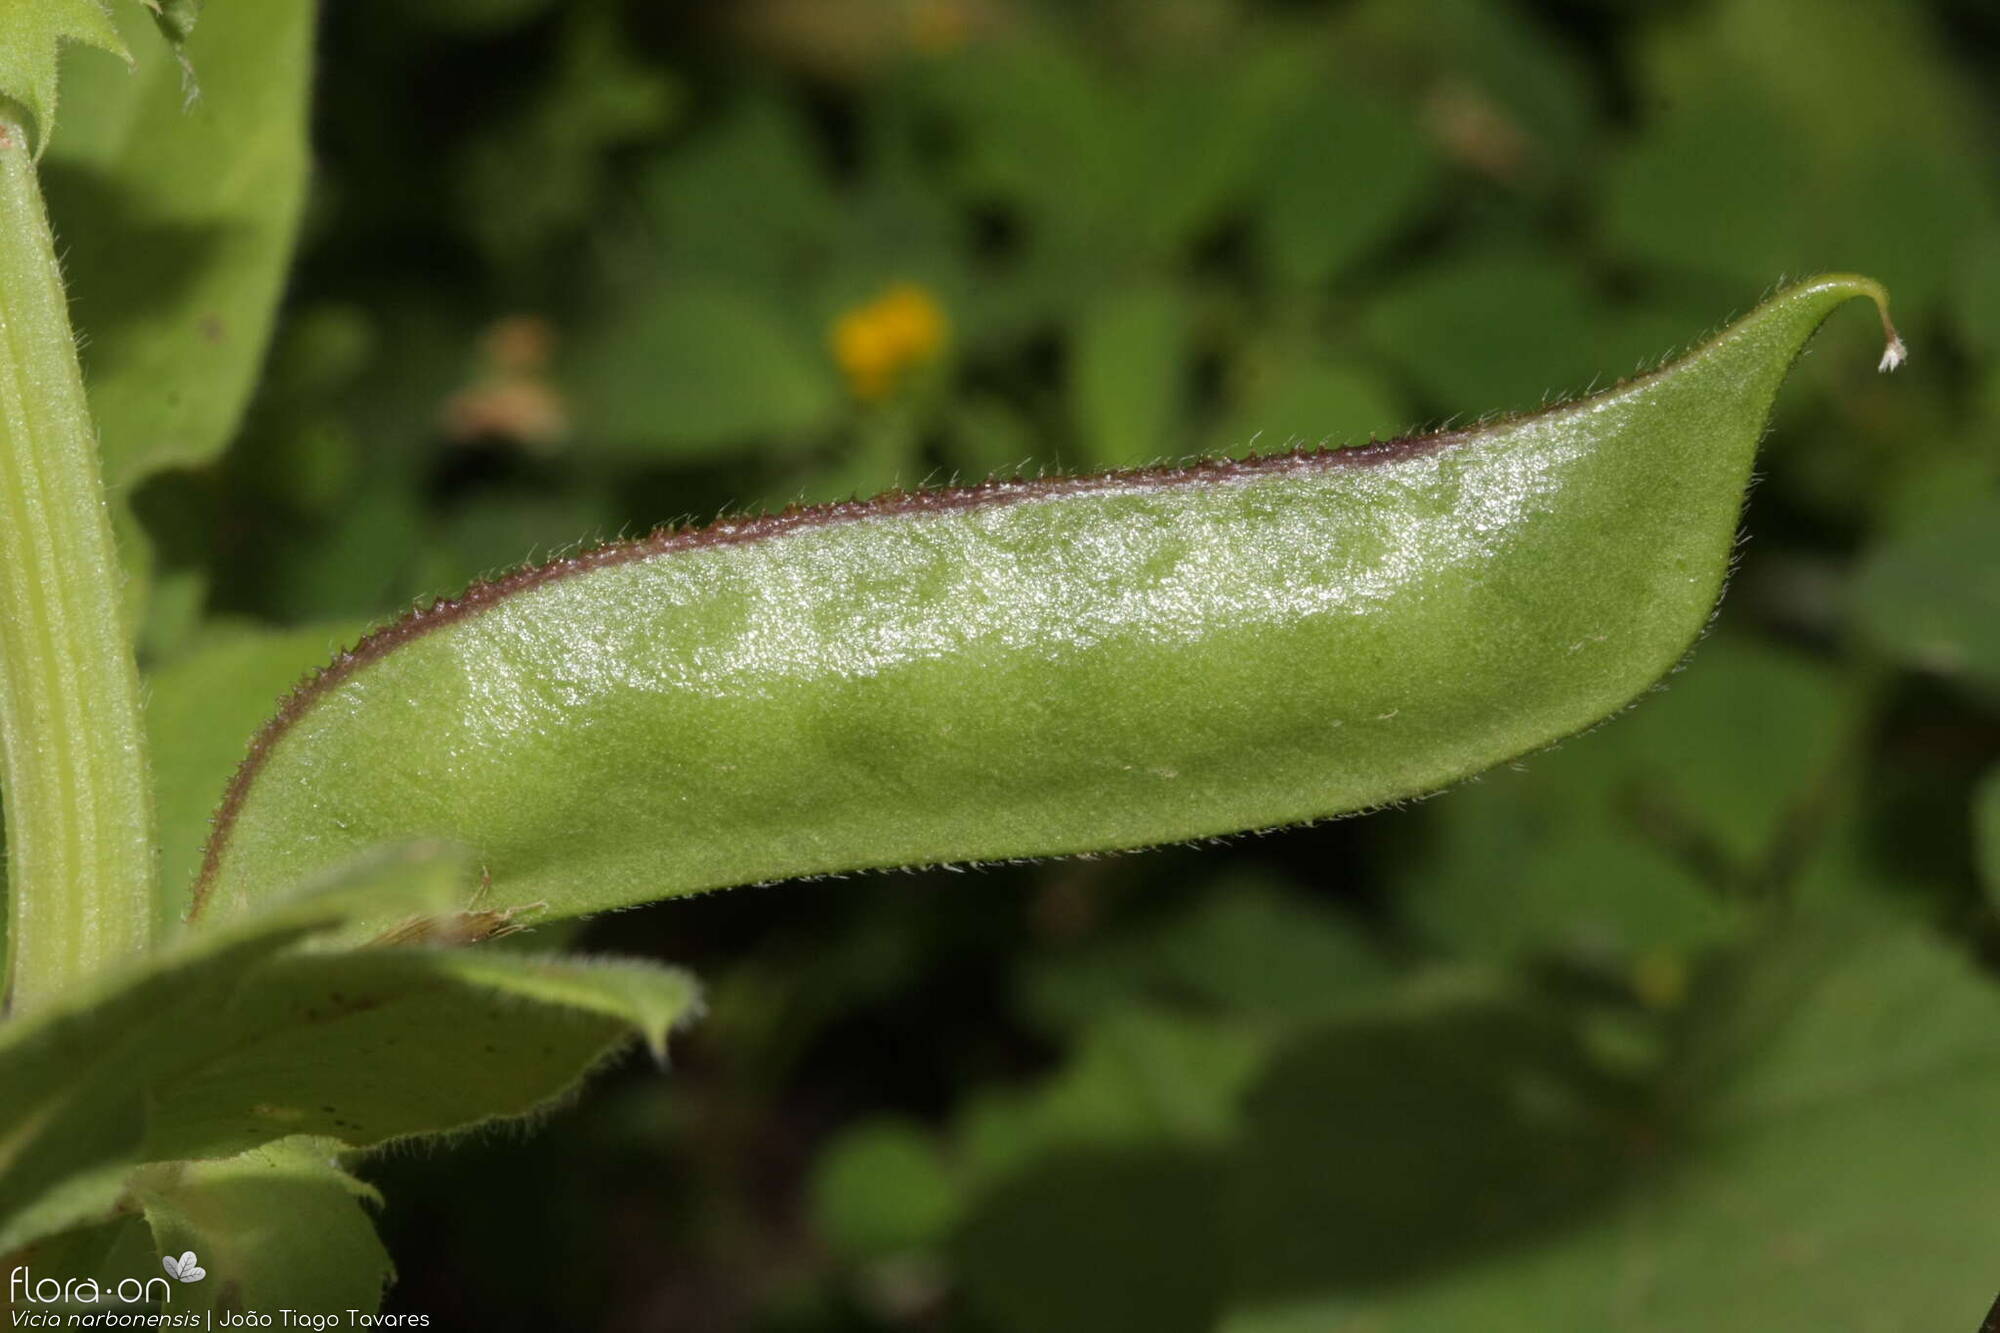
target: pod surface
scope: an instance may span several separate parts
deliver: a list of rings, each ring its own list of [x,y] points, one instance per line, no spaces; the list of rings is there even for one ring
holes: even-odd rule
[[[1299,822],[1422,794],[1580,730],[1618,710],[1672,668],[1704,627],[1724,582],[1756,444],[1785,369],[1820,321],[1844,299],[1883,296],[1868,279],[1832,275],[1791,287],[1668,368],[1572,404],[1483,428],[1337,451],[930,492],[665,533],[503,579],[382,629],[297,692],[255,742],[217,817],[195,911],[224,915],[380,841],[435,835],[470,845],[491,879],[493,901],[561,916],[757,881],[856,869],[1111,850]]]

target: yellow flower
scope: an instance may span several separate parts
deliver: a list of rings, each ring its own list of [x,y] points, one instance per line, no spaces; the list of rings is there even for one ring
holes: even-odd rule
[[[844,312],[833,323],[829,336],[832,351],[854,394],[864,400],[879,400],[895,390],[910,370],[934,361],[947,341],[950,326],[942,309],[929,292],[919,285],[905,282],[892,285],[874,299]]]

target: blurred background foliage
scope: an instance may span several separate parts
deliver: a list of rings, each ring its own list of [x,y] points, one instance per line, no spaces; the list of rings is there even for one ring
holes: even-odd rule
[[[591,922],[580,943],[694,966],[712,996],[666,1078],[635,1059],[540,1128],[372,1162],[401,1276],[390,1303],[464,1329],[1031,1330],[1972,1329],[2000,1281],[2000,768],[2000,79],[2000,12],[1981,0],[1117,0],[1085,7],[1023,0],[340,0],[322,14],[308,223],[262,387],[229,451],[119,474],[152,568],[136,615],[156,688],[202,704],[154,719],[220,773],[285,682],[367,621],[531,558],[669,522],[944,481],[1371,438],[1538,404],[1654,365],[1790,274],[1853,268],[1886,280],[1915,360],[1879,378],[1872,319],[1837,317],[1782,396],[1733,594],[1693,664],[1628,717],[1431,803],[1280,834],[1113,859],[857,878],[707,897]],[[93,254],[193,252],[255,233],[252,213],[169,228],[171,199],[99,199],[59,152],[49,170],[95,381],[146,336],[142,319],[92,296]],[[167,776],[166,826],[196,827],[214,787]]]

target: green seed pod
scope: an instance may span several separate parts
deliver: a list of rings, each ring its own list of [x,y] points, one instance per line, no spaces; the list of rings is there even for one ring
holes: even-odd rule
[[[1855,296],[1887,301],[1871,279],[1827,275],[1787,289],[1672,366],[1568,405],[1468,430],[1332,451],[907,494],[652,535],[487,583],[378,631],[298,690],[255,742],[216,819],[194,911],[225,914],[383,840],[435,835],[470,845],[491,876],[493,903],[568,915],[745,883],[867,868],[1092,852],[1289,824],[1420,795],[1584,729],[1621,708],[1672,669],[1702,630],[1723,587],[1756,444],[1788,364],[1833,307]]]

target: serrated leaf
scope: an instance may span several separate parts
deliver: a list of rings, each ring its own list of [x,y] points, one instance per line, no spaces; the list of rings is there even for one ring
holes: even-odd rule
[[[47,146],[54,121],[58,91],[58,59],[63,42],[81,43],[131,60],[104,0],[13,0],[0,15],[0,94],[22,104],[32,121],[32,135],[38,150]]]
[[[151,12],[155,26],[172,42],[178,44],[185,43],[193,34],[195,26],[207,0],[141,0]]]
[[[336,930],[356,917],[439,914],[456,904],[460,861],[433,851],[375,855],[290,897],[276,897],[268,911],[221,928],[191,934],[85,992],[66,996],[32,1015],[0,1026],[0,1253],[99,1215],[117,1198],[127,1171],[139,1161],[153,1085],[208,1047],[219,1035],[213,1017],[261,963],[312,935]]]
[[[136,1164],[231,1156],[303,1134],[357,1148],[527,1114],[560,1096],[635,1033],[662,1059],[667,1033],[694,1011],[697,990],[687,975],[651,964],[408,948],[278,952],[318,931],[351,941],[356,920],[405,913],[411,921],[451,921],[461,862],[433,852],[381,860],[354,886],[304,897],[261,921],[226,931],[200,932],[152,968],[107,984],[99,994],[6,1030],[0,1066],[0,1252],[107,1212]]]
[[[289,1134],[315,1135],[355,1148],[527,1114],[568,1092],[579,1078],[636,1034],[663,1060],[668,1031],[694,1013],[697,989],[687,974],[643,962],[538,957],[471,950],[370,949],[291,957],[248,976],[172,1073],[155,1082],[144,1153],[148,1161],[228,1155]]]
[[[260,893],[362,846],[421,834],[474,847],[500,908],[542,903],[553,917],[759,880],[880,866],[1105,850],[1296,821],[1420,794],[1585,727],[1620,708],[1675,665],[1708,620],[1729,563],[1753,451],[1778,384],[1806,337],[1841,300],[1880,292],[1864,279],[1832,276],[1789,289],[1677,364],[1587,400],[1473,431],[1331,452],[922,495],[657,534],[480,587],[383,630],[287,704],[226,796],[196,911],[243,912]]]
[[[373,1190],[341,1169],[328,1145],[308,1139],[286,1139],[222,1160],[165,1163],[140,1170],[130,1190],[143,1212],[158,1251],[169,1256],[194,1251],[205,1276],[172,1292],[175,1312],[220,1314],[282,1309],[345,1318],[348,1310],[374,1311],[393,1269],[364,1205],[379,1202]]]

